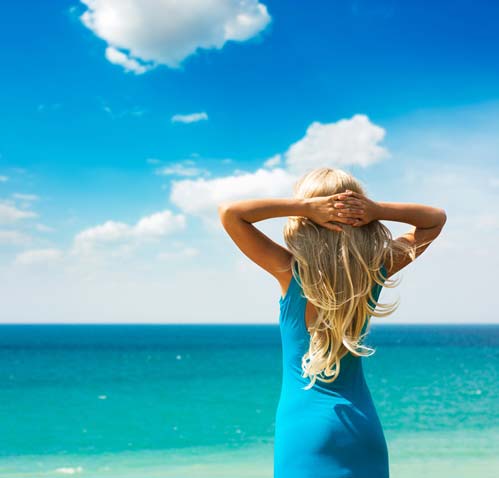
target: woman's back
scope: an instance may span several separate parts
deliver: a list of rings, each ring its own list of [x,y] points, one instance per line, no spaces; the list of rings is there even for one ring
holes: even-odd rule
[[[282,342],[283,370],[281,393],[277,410],[275,423],[274,478],[307,478],[359,477],[384,478],[389,476],[387,446],[381,425],[365,380],[362,365],[362,358],[348,353],[341,359],[340,374],[334,382],[328,383],[317,380],[310,390],[302,389],[309,383],[309,379],[302,377],[301,361],[309,346],[310,336],[306,327],[305,316],[307,302],[299,282],[292,276],[286,295],[279,300],[280,308],[279,322]],[[372,296],[377,300],[382,287],[375,283]],[[384,266],[381,273],[386,277]],[[367,322],[361,333],[366,330]]]
[[[378,202],[368,198],[361,183],[349,173],[337,168],[322,167],[310,170],[294,183],[292,198],[262,198],[221,204],[218,209],[224,227],[243,253],[277,279],[282,290],[288,290],[280,302],[280,323],[283,357],[283,379],[275,426],[275,478],[366,478],[385,478],[389,476],[387,444],[362,369],[362,357],[352,355],[349,351],[358,347],[359,321],[365,322],[365,314],[383,318],[395,311],[397,304],[383,304],[374,313],[364,295],[372,277],[366,270],[373,264],[385,264],[381,276],[386,280],[416,259],[440,233],[446,221],[444,209],[413,203]],[[339,304],[335,310],[321,310],[317,326],[323,330],[315,332],[312,342],[305,323],[311,322],[307,302],[295,277],[289,279],[288,267],[293,258],[303,266],[300,270],[304,289],[315,304]],[[283,231],[286,247],[280,246],[252,224],[275,217],[288,217]],[[322,382],[316,371],[330,371],[345,349],[349,352],[340,360],[339,376],[331,383]],[[412,228],[395,240],[383,220],[409,223]],[[376,283],[371,298],[377,301],[382,285]],[[370,350],[367,346],[359,355],[366,355]],[[302,358],[304,367],[307,377],[302,377]]]

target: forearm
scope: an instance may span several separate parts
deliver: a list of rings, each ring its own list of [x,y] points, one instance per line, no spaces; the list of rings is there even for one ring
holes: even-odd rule
[[[377,202],[378,207],[377,220],[384,220],[407,223],[421,229],[427,229],[442,226],[446,220],[446,214],[443,209],[420,204],[412,203]]]
[[[306,216],[308,211],[306,199],[298,198],[265,198],[261,199],[253,199],[222,203],[218,207],[219,212],[234,214],[238,217],[250,223],[253,223],[267,219],[279,217],[298,216]]]

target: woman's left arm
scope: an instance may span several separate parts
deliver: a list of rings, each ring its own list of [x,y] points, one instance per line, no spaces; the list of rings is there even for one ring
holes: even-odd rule
[[[308,198],[275,198],[255,199],[221,203],[218,207],[219,216],[224,228],[238,247],[247,257],[274,276],[281,282],[284,278],[289,277],[291,253],[264,234],[252,224],[259,221],[277,217],[300,216],[308,217],[319,225],[337,231],[343,230],[339,225],[331,223],[330,221],[352,224],[354,209],[336,209],[347,207],[342,203],[335,202],[346,197],[342,192],[332,196]],[[338,217],[338,213],[343,213],[344,217]]]

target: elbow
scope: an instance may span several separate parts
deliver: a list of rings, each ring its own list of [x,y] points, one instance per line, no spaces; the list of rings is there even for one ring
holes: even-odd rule
[[[440,221],[440,225],[442,228],[445,224],[447,219],[447,215],[445,210],[442,207],[441,209],[440,207],[439,212],[441,218]]]
[[[228,214],[232,211],[230,202],[223,202],[218,204],[217,208],[219,217],[222,222],[227,218]]]
[[[435,225],[431,228],[434,232],[434,238],[436,238],[442,231],[446,222],[447,218],[447,216],[445,210],[441,208],[437,208],[437,213],[435,217]]]
[[[217,205],[218,214],[220,221],[225,229],[229,228],[233,224],[237,222],[242,219],[239,213],[235,207],[234,208],[234,203],[228,202],[224,202]]]
[[[223,202],[218,204],[217,209],[219,217],[222,218],[226,213],[228,209],[228,204],[227,202]]]

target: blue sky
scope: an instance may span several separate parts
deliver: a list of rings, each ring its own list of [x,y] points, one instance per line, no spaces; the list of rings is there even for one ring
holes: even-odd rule
[[[291,194],[292,180],[309,167],[324,165],[347,169],[359,177],[376,200],[421,202],[446,208],[449,218],[444,235],[417,262],[405,269],[400,287],[382,293],[385,300],[402,299],[398,312],[381,322],[498,322],[498,317],[489,317],[485,298],[481,305],[454,303],[455,290],[463,286],[457,278],[471,269],[470,299],[493,293],[494,269],[499,263],[495,246],[499,233],[499,59],[497,54],[499,6],[489,1],[421,2],[314,1],[308,2],[216,0],[208,10],[201,1],[172,8],[170,1],[72,1],[10,3],[3,7],[2,70],[0,86],[0,278],[4,286],[4,322],[250,322],[277,323],[279,288],[275,280],[242,257],[218,226],[214,205],[220,199]],[[261,223],[262,229],[282,244],[282,219]],[[233,318],[242,301],[249,303],[241,317]],[[387,223],[395,234],[408,226]]]

